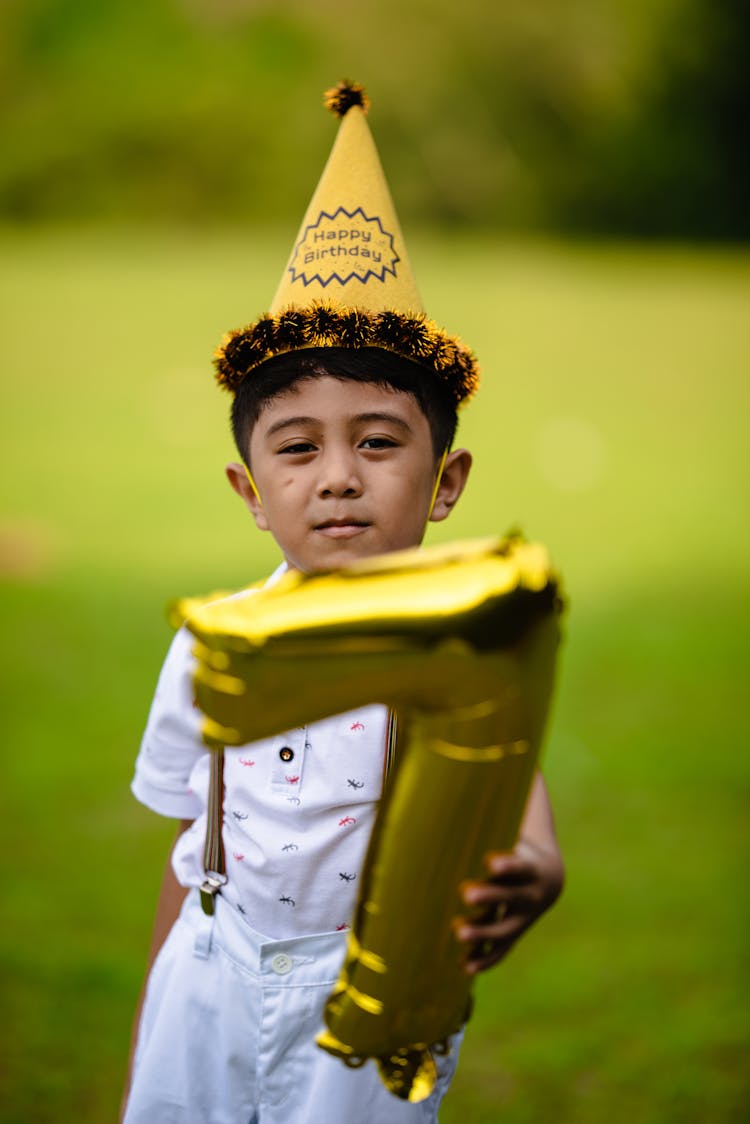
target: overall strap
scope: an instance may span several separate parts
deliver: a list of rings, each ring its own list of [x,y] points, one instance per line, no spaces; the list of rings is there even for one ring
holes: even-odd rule
[[[398,738],[398,721],[396,711],[389,708],[388,715],[384,755],[383,782],[383,787],[385,787],[394,764],[396,755]]]
[[[224,792],[224,749],[210,750],[208,800],[203,860],[205,879],[200,888],[200,893],[202,908],[206,914],[213,915],[215,906],[214,899],[227,880],[224,849],[222,836]]]

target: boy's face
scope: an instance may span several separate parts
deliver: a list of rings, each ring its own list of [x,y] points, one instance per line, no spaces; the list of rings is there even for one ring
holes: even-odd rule
[[[431,517],[430,506],[438,470],[428,422],[413,395],[377,385],[322,376],[301,381],[268,402],[254,427],[250,440],[250,463],[260,499],[254,493],[241,465],[229,465],[228,475],[233,487],[243,496],[260,529],[270,531],[291,567],[307,572],[342,567],[358,559],[419,545],[430,517],[435,521],[445,518],[462,491],[472,458],[465,450],[457,450],[448,456]]]

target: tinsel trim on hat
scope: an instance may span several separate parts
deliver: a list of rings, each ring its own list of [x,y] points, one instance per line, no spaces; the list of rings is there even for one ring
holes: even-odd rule
[[[448,335],[423,314],[404,314],[389,310],[378,312],[317,302],[305,308],[287,307],[275,316],[265,315],[246,328],[228,333],[215,352],[214,362],[218,384],[234,394],[247,376],[262,363],[276,355],[309,347],[334,347],[349,348],[378,347],[414,361],[432,371],[449,392],[456,406],[473,395],[479,383],[477,362],[472,352],[456,338]]]

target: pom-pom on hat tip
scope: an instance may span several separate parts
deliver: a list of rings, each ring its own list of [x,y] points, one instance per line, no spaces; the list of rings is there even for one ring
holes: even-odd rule
[[[334,87],[327,90],[324,95],[324,106],[338,117],[343,118],[351,107],[359,106],[366,114],[371,104],[363,86],[345,79],[341,81]]]

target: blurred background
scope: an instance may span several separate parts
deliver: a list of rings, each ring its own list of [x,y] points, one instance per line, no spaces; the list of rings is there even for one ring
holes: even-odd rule
[[[2,373],[0,558],[2,607],[4,922],[0,930],[0,1119],[9,1122],[113,1121],[163,862],[175,828],[136,805],[127,786],[168,635],[163,606],[172,596],[240,586],[266,574],[278,559],[222,479],[232,456],[225,399],[212,385],[210,356],[223,331],[249,322],[267,307],[336,131],[321,92],[344,76],[364,83],[373,101],[370,119],[429,314],[477,350],[484,387],[463,418],[459,438],[477,457],[470,489],[450,521],[430,531],[430,541],[498,533],[513,525],[548,543],[568,589],[567,633],[544,764],[569,873],[565,897],[498,970],[481,980],[459,1074],[441,1118],[445,1123],[702,1124],[743,1120],[748,1112],[747,885],[748,445],[749,293],[747,6],[738,0],[531,0],[513,7],[482,0],[363,0],[349,11],[326,0],[5,0],[0,7],[0,300]]]

